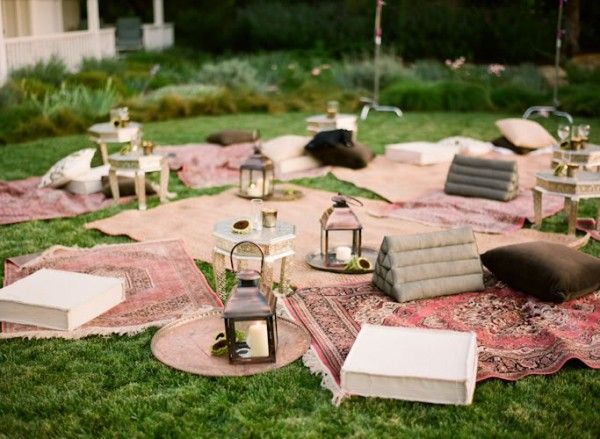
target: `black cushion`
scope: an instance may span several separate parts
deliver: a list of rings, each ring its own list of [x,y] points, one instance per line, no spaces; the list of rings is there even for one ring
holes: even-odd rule
[[[374,158],[374,154],[367,146],[352,141],[352,132],[347,130],[338,129],[338,130],[325,131],[317,133],[311,141],[305,147],[306,151],[318,160],[324,165],[328,165],[345,167],[353,169],[358,169],[366,167],[369,162]]]
[[[600,289],[600,259],[572,249],[563,245],[540,241],[499,247],[488,251],[481,256],[482,263],[493,273],[495,277],[516,290],[535,296],[544,301],[561,302],[579,297],[583,295]]]
[[[211,134],[206,138],[207,142],[221,145],[226,146],[233,144],[251,142],[255,140],[257,135],[256,132],[249,131],[235,130],[225,130]]]
[[[515,145],[509,140],[505,136],[501,136],[491,141],[494,146],[505,148],[513,151],[518,154],[524,155],[530,153],[535,149],[527,148],[523,148]]]

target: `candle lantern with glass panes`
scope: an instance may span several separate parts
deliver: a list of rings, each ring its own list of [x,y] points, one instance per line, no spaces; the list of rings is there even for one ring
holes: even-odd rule
[[[254,152],[240,167],[239,189],[238,193],[241,197],[254,199],[255,198],[266,199],[273,195],[274,189],[274,165],[272,160],[262,154],[257,131],[255,135],[257,137],[255,141]]]
[[[360,201],[352,197],[342,195],[339,193],[331,199],[335,203],[325,211],[320,218],[321,234],[320,252],[322,260],[325,266],[344,265],[348,260],[340,260],[336,255],[336,251],[339,255],[339,250],[348,248],[350,253],[347,257],[361,257],[362,226],[358,218],[349,206],[349,202],[356,205],[363,206]]]
[[[233,263],[234,251],[239,247],[242,252],[256,251],[254,247],[258,250],[261,262],[261,271],[250,269],[241,269],[235,273],[237,284],[226,304],[224,311],[224,322],[230,363],[237,364],[276,362],[277,328],[276,314],[265,296],[261,291],[261,274],[264,261],[264,254],[258,245],[250,241],[242,241],[235,245],[230,252],[230,259],[233,270]]]

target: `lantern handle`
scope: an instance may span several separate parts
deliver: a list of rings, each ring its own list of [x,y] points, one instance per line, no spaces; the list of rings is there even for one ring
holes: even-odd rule
[[[343,198],[346,202],[347,203],[355,206],[359,206],[361,207],[365,205],[358,199],[352,196],[343,194],[339,192],[338,193],[338,197],[339,197]],[[337,201],[334,199],[336,198],[335,196],[333,201]]]
[[[230,260],[232,271],[236,272],[235,271],[235,270],[233,262],[233,256],[236,248],[241,245],[244,244],[249,244],[253,245],[259,250],[261,257],[261,269],[260,273],[262,274],[264,263],[264,253],[260,247],[260,246],[253,242],[248,240],[244,240],[246,241],[241,241],[234,245],[231,250],[230,253]]]

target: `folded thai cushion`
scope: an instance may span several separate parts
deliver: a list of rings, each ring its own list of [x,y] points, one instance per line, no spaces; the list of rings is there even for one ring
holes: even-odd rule
[[[383,240],[376,263],[373,279],[374,284],[387,294],[400,302],[441,296],[471,291],[479,291],[483,289],[483,272],[473,232],[469,227],[444,231],[404,236],[387,236]]]
[[[463,196],[475,197],[506,201],[513,199],[518,195],[519,185],[517,162],[512,161],[485,159],[456,155],[449,169],[444,189],[446,193]]]
[[[561,302],[577,298],[583,295],[600,289],[600,259],[559,244],[540,241],[505,246],[496,248],[488,251],[481,256],[482,262],[497,278],[516,290],[535,296],[542,300],[556,302]]]

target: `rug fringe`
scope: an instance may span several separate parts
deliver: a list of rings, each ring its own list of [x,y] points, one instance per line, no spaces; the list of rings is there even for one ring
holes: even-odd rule
[[[331,401],[334,406],[338,407],[348,395],[344,392],[336,382],[328,369],[323,364],[311,346],[308,350],[302,357],[303,364],[309,369],[312,374],[319,376],[321,376],[321,387],[332,392],[332,397]],[[276,311],[277,315],[294,321],[302,326],[301,322],[296,321],[285,305],[283,300],[278,300],[276,306]]]

